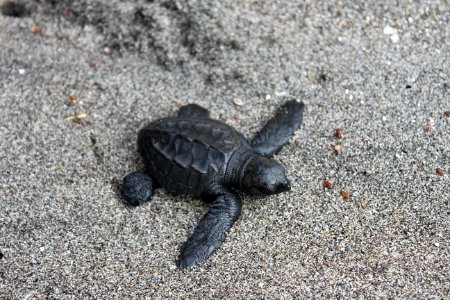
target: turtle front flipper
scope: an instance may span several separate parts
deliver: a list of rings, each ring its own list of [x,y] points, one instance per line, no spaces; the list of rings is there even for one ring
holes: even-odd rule
[[[295,100],[292,100],[287,102],[278,109],[275,116],[267,122],[267,124],[256,134],[251,143],[253,150],[258,153],[264,156],[270,157],[279,152],[283,146],[287,144],[289,140],[294,134],[296,130],[300,128],[303,118],[304,104]]]
[[[221,244],[225,238],[225,233],[238,219],[241,212],[242,202],[239,196],[225,189],[214,201],[210,206],[209,210],[197,226],[194,233],[184,245],[179,257],[178,266],[181,268],[187,268],[200,263],[208,258]]]
[[[179,109],[178,113],[178,117],[198,118],[208,118],[209,116],[209,111],[206,109],[196,104],[189,104],[184,106],[183,106]]]
[[[131,173],[124,177],[121,191],[123,199],[131,206],[138,206],[151,199],[154,189],[154,183],[151,177],[147,173],[146,168],[138,171]]]

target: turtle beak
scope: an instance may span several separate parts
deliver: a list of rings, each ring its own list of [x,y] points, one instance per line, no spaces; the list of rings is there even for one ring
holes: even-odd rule
[[[285,179],[284,181],[276,186],[275,194],[276,192],[276,194],[284,192],[290,191],[291,187],[289,180]]]

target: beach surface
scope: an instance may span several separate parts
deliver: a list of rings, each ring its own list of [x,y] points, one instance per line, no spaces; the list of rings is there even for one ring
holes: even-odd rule
[[[0,299],[226,299],[448,299],[450,295],[449,245],[450,153],[450,33],[448,1],[218,1],[114,1],[4,1],[0,2]],[[285,167],[293,188],[290,192],[263,198],[242,195],[244,204],[241,216],[218,251],[204,263],[192,269],[180,270],[175,265],[180,248],[208,209],[208,204],[193,198],[172,195],[159,188],[151,201],[135,209],[124,204],[120,197],[120,181],[127,174],[142,167],[136,144],[138,130],[152,120],[171,115],[183,104],[196,103],[210,110],[211,116],[227,122],[250,139],[283,102],[293,99],[302,100],[306,106],[303,126],[276,157]]]

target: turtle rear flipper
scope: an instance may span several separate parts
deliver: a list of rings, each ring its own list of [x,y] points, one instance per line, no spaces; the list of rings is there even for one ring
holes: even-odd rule
[[[295,100],[292,100],[287,102],[278,109],[275,116],[267,122],[267,124],[256,134],[251,143],[253,150],[258,153],[264,156],[270,157],[279,152],[283,146],[287,144],[289,140],[294,134],[296,130],[300,128],[303,118],[304,104]]]
[[[198,118],[208,118],[209,116],[209,111],[206,109],[196,104],[189,104],[184,106],[183,106],[179,109],[178,113],[178,117]]]
[[[225,232],[232,227],[239,217],[241,212],[242,202],[239,196],[229,191],[225,191],[217,197],[211,205],[209,210],[197,226],[193,234],[185,244],[180,254],[178,265],[181,268],[187,268],[195,265],[207,259],[221,244],[225,238]]]
[[[147,173],[146,168],[138,171],[131,173],[124,177],[121,191],[123,199],[131,206],[138,206],[151,199],[154,191],[154,183],[151,177]]]

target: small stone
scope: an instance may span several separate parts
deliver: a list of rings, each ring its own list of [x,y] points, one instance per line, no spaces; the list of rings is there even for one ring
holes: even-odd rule
[[[287,96],[289,93],[286,91],[278,91],[280,92],[275,92],[275,96],[282,97]]]
[[[32,32],[35,34],[39,33],[39,26],[35,24],[32,28]]]
[[[328,180],[324,180],[323,183],[323,188],[330,189],[332,188],[332,183]]]
[[[241,106],[243,105],[243,101],[239,98],[233,98],[233,101],[232,99],[233,104],[237,106]]]
[[[268,100],[272,99],[271,98],[271,95],[266,95],[265,99]]]
[[[69,99],[72,104],[76,104],[77,102],[77,96],[75,95],[71,95],[70,94]]]
[[[26,72],[26,70],[24,69],[18,69],[18,73],[21,75],[25,74]]]
[[[398,34],[393,34],[390,38],[393,43],[397,43],[399,41],[399,37]]]
[[[367,206],[368,204],[366,199],[364,197],[361,202],[361,208],[363,208],[363,209],[367,208]]]
[[[79,122],[87,118],[87,114],[85,113],[80,113],[82,114],[77,114],[67,117],[66,120],[75,122]]]
[[[102,51],[103,53],[107,55],[111,54],[111,49],[108,47],[104,47]]]
[[[450,118],[450,111],[446,111],[445,110],[444,115],[446,118]]]
[[[238,122],[242,120],[242,117],[238,114],[236,115],[234,115],[233,118],[234,120],[238,121]]]
[[[387,35],[391,35],[396,33],[396,30],[390,26],[386,26],[383,30],[383,33]]]
[[[343,147],[342,149],[342,145],[336,144],[337,145],[332,145],[334,150],[335,154],[338,154],[342,153]]]
[[[96,68],[101,64],[101,62],[97,60],[92,60],[90,63],[90,67],[95,69]]]
[[[343,191],[342,190],[341,195],[344,200],[348,200],[349,198],[349,192],[345,191]]]
[[[335,131],[334,136],[338,138],[342,138],[343,136],[343,130],[339,128],[335,129]]]
[[[438,167],[435,171],[437,175],[442,176],[444,175],[444,173],[443,169]]]

